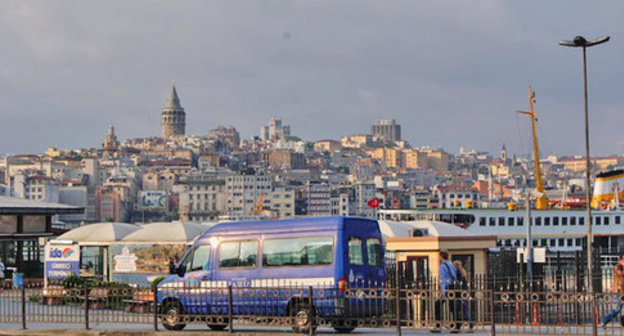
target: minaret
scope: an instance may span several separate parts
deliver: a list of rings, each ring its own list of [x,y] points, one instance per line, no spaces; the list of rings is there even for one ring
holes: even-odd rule
[[[119,149],[120,144],[115,134],[114,127],[110,124],[108,130],[108,134],[104,139],[102,145],[103,155],[104,157],[113,156]]]
[[[502,148],[500,152],[500,158],[503,162],[504,163],[506,162],[508,157],[507,156],[507,151],[504,143],[503,142]]]
[[[175,82],[173,82],[171,94],[166,106],[163,109],[161,114],[162,118],[161,124],[162,128],[162,138],[168,139],[174,136],[185,135],[185,112],[180,103],[175,86]]]

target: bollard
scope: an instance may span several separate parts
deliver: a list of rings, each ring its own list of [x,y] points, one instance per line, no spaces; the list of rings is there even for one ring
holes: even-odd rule
[[[310,335],[310,336],[314,334],[314,315],[313,294],[313,290],[312,286],[309,286],[308,300],[309,302],[310,310],[310,314],[308,317],[309,322],[309,326],[308,335]]]
[[[158,312],[157,293],[157,286],[155,286],[153,292],[153,326],[155,331],[158,331]]]
[[[233,297],[232,286],[231,283],[228,287],[228,331],[230,335],[234,332],[233,329],[233,301]]]
[[[25,286],[22,286],[21,291],[21,296],[22,320],[22,329],[26,329],[26,293]]]
[[[396,293],[395,291],[396,298],[395,302],[396,318],[396,335],[401,336],[401,324],[400,303],[400,288],[399,269],[399,265],[401,265],[397,262],[395,274],[396,278],[395,284],[396,286]]]
[[[489,302],[490,309],[491,315],[491,324],[490,335],[492,336],[496,336],[496,325],[495,320],[494,301],[494,289],[492,289],[491,291],[490,289]]]
[[[88,330],[89,330],[89,291],[88,285],[85,284],[84,289],[85,287],[85,329]]]

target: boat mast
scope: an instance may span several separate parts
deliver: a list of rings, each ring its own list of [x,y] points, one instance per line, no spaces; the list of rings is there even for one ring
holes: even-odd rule
[[[544,193],[541,177],[539,159],[538,145],[537,140],[535,126],[535,118],[536,120],[533,104],[535,97],[533,92],[531,86],[529,86],[528,91],[529,100],[530,104],[530,112],[522,111],[516,111],[519,113],[525,114],[531,118],[532,135],[533,143],[533,153],[534,155],[535,169],[536,189],[537,195],[542,195],[536,197],[535,210],[542,210],[547,209],[547,205],[548,201]]]

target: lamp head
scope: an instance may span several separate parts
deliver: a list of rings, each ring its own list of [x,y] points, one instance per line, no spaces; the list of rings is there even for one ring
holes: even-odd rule
[[[587,44],[587,40],[584,37],[580,36],[575,36],[573,40],[574,44],[578,46],[583,46]]]

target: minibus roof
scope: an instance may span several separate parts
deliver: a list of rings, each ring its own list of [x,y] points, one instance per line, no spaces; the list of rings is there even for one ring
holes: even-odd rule
[[[273,233],[280,233],[312,231],[321,231],[340,230],[344,229],[344,221],[350,219],[354,220],[371,222],[376,224],[376,220],[362,217],[350,217],[335,216],[331,217],[317,217],[290,219],[274,220],[247,221],[243,222],[227,222],[218,224],[204,232],[200,239],[205,237],[218,235],[219,236],[250,234]]]

